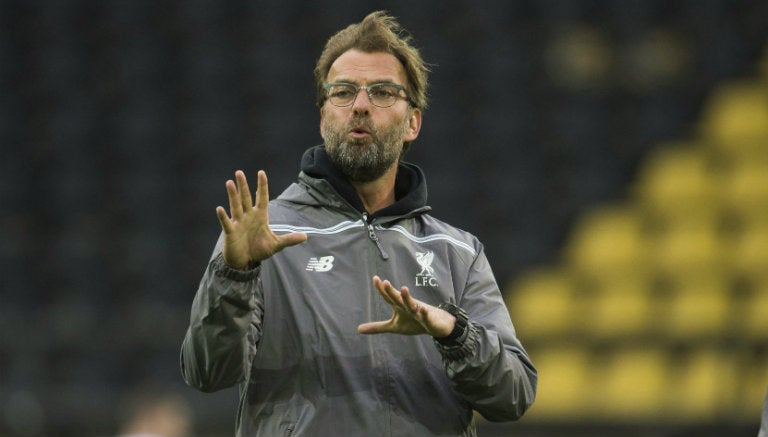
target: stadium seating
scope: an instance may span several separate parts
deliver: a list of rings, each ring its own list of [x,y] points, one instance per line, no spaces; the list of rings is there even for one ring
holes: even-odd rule
[[[768,381],[766,350],[768,343],[768,73],[763,77],[743,78],[721,84],[706,101],[699,123],[689,139],[661,142],[642,161],[625,199],[590,207],[575,220],[559,262],[511,284],[506,291],[510,312],[524,340],[528,340],[534,362],[539,363],[542,381],[541,396],[532,415],[533,420],[574,422],[597,419],[606,423],[655,421],[670,424],[754,420],[758,416]],[[768,65],[768,51],[762,63]]]

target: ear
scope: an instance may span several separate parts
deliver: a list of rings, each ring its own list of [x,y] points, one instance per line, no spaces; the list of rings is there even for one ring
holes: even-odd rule
[[[422,114],[419,108],[415,108],[410,111],[407,122],[404,138],[404,142],[412,142],[417,138],[420,131],[422,119]]]
[[[320,126],[320,132],[321,138],[326,139],[323,137],[324,127],[324,113],[323,108],[322,106],[319,110],[320,116],[320,123],[319,128]]]

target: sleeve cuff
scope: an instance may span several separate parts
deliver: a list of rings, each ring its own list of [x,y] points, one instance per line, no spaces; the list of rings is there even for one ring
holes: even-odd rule
[[[260,262],[250,263],[247,270],[241,270],[233,268],[226,263],[223,258],[223,254],[219,253],[217,257],[212,262],[212,266],[214,274],[219,277],[228,279],[239,282],[247,282],[256,279],[259,275],[261,266]]]
[[[438,350],[445,359],[449,361],[453,361],[465,358],[474,355],[474,354],[479,346],[479,332],[472,322],[470,321],[463,335],[454,341],[459,344],[456,346],[447,346],[441,343],[436,339],[433,340]]]

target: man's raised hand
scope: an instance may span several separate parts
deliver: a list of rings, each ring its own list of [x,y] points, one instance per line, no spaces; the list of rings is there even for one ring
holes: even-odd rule
[[[244,173],[238,169],[235,173],[235,181],[227,180],[226,185],[230,208],[229,217],[224,208],[219,206],[215,209],[224,234],[223,256],[226,263],[232,267],[239,269],[246,269],[250,263],[264,260],[286,247],[304,242],[308,237],[303,233],[290,233],[283,235],[277,235],[272,232],[269,226],[268,211],[269,198],[267,177],[265,171],[258,171],[257,188],[254,205],[249,187]]]

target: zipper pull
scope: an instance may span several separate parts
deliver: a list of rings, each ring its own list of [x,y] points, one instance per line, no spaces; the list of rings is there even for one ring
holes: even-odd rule
[[[375,232],[374,227],[372,223],[368,223],[368,217],[366,213],[364,213],[363,216],[364,221],[367,223],[368,236],[376,245],[380,252],[381,256],[384,260],[388,260],[389,256],[383,248]]]

